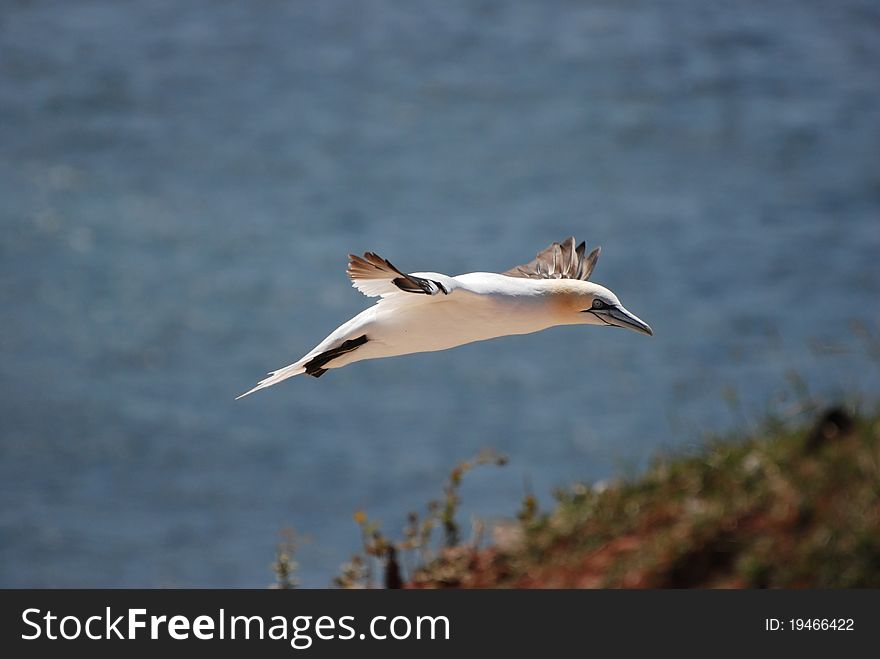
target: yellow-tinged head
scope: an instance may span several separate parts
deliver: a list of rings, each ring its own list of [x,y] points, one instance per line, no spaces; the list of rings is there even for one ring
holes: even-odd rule
[[[601,285],[586,281],[563,279],[547,280],[550,298],[558,315],[564,324],[579,324],[604,325],[629,329],[648,335],[654,335],[651,327],[624,307],[614,293]]]

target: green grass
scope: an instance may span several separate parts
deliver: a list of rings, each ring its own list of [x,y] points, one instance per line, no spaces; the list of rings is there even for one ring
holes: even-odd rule
[[[748,438],[732,436],[713,441],[697,453],[658,459],[642,476],[601,488],[580,484],[558,493],[555,510],[540,514],[526,501],[503,546],[480,547],[455,543],[427,556],[409,577],[412,587],[880,587],[880,413],[853,416],[839,409],[823,413],[815,422],[797,428],[770,421]]]

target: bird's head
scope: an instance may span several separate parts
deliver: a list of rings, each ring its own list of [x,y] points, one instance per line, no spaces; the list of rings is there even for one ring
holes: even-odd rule
[[[566,324],[604,325],[625,328],[649,335],[654,335],[649,325],[627,310],[613,292],[602,286],[591,282],[564,280],[557,280],[561,285],[563,281],[565,288],[559,291],[560,312],[566,317]]]

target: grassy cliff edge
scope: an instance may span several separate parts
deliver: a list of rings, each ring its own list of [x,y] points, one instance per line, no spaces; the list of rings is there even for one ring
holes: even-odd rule
[[[677,587],[880,587],[880,414],[853,416],[841,407],[824,411],[813,424],[795,428],[771,422],[753,437],[716,440],[695,455],[658,459],[641,477],[601,487],[578,485],[558,494],[556,509],[542,515],[525,508],[505,541],[486,548],[460,545],[445,548],[413,572],[407,587],[538,587],[597,587],[628,588]],[[385,566],[396,570],[395,550],[386,547]]]

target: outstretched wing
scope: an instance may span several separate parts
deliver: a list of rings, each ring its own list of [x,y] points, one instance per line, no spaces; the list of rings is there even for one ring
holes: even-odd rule
[[[537,254],[536,258],[527,264],[517,266],[503,273],[505,276],[538,279],[571,279],[588,280],[596,264],[601,248],[595,248],[588,256],[584,256],[586,245],[584,241],[575,247],[575,237],[569,237],[561,242],[555,242]]]
[[[372,252],[367,252],[361,257],[350,254],[347,272],[354,287],[369,297],[384,296],[402,292],[428,295],[449,294],[454,286],[452,280],[448,276],[432,273],[405,274],[387,260]]]

